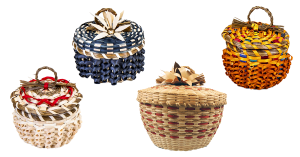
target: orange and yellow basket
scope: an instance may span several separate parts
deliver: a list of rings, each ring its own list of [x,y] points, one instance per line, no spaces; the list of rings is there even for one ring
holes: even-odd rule
[[[267,89],[276,85],[286,78],[290,68],[292,57],[288,52],[289,44],[290,46],[289,35],[281,26],[273,25],[273,17],[271,12],[266,8],[256,6],[251,9],[248,16],[248,22],[244,22],[238,19],[234,19],[232,25],[227,26],[222,33],[222,36],[226,42],[227,48],[223,50],[223,54],[222,56],[227,76],[229,76],[231,80],[239,86],[252,89]],[[270,25],[259,22],[250,21],[250,14],[257,9],[262,9],[267,12],[271,20]]]

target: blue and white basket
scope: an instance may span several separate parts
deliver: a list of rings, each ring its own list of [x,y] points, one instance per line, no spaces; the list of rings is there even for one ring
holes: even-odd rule
[[[95,14],[95,21],[83,23],[80,27],[76,29],[73,40],[73,45],[75,53],[75,57],[78,71],[80,71],[79,75],[86,78],[90,77],[94,79],[94,83],[97,84],[109,82],[113,85],[126,80],[136,80],[136,74],[144,70],[144,58],[145,51],[143,48],[145,43],[144,38],[144,32],[141,26],[132,21],[126,20],[122,20],[123,12],[118,16],[111,8],[103,8]],[[99,17],[99,13],[103,13],[103,18]]]

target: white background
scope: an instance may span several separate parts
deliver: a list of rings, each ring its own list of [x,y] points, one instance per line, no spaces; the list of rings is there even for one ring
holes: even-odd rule
[[[24,0],[11,1],[1,1],[0,6],[1,26],[1,63],[1,102],[0,156],[41,156],[45,157],[68,156],[139,156],[143,157],[164,156],[178,157],[189,156],[241,156],[245,157],[262,156],[299,156],[300,137],[299,116],[300,105],[299,100],[299,42],[299,4],[297,0],[273,1],[239,1],[233,0],[211,1],[168,1],[164,0],[156,1],[105,0],[57,1],[53,0],[48,2]],[[207,83],[203,86],[227,93],[228,97],[228,103],[225,107],[223,119],[219,129],[208,147],[196,150],[185,152],[172,151],[161,149],[153,145],[144,128],[139,113],[139,106],[136,100],[138,90],[155,85],[155,79],[165,71],[171,70],[174,62],[192,67],[197,73],[204,73]],[[13,108],[9,96],[19,85],[19,80],[29,80],[34,77],[35,70],[43,66],[50,66],[58,72],[58,77],[67,79],[75,83],[84,97],[81,103],[83,126],[69,144],[57,149],[39,149],[25,143],[20,139],[14,126],[12,116]],[[275,25],[284,25],[290,36],[291,47],[288,52],[294,57],[288,77],[278,85],[268,90],[255,90],[245,89],[237,86],[226,76],[222,61],[222,51],[226,45],[220,34],[224,28],[231,23],[234,17],[246,21],[249,10],[256,5],[267,7],[273,13]],[[75,29],[85,22],[94,20],[90,13],[95,13],[103,7],[112,7],[118,14],[125,9],[124,18],[134,21],[141,25],[145,31],[146,45],[145,71],[138,75],[136,80],[131,82],[127,81],[114,86],[107,84],[95,85],[93,80],[79,77],[71,44]],[[251,16],[251,20],[269,23],[269,16],[263,10],[255,10]],[[52,75],[51,71],[41,71],[40,77]]]

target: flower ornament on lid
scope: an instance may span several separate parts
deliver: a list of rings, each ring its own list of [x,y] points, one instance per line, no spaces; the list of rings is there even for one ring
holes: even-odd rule
[[[191,86],[196,85],[203,85],[205,82],[204,75],[202,74],[195,74],[195,71],[189,67],[187,66],[182,66],[182,67],[177,63],[175,62],[174,66],[170,72],[164,71],[165,75],[163,76],[161,76],[155,81],[159,84],[163,84],[182,85],[187,85]]]
[[[121,34],[123,32],[127,32],[131,31],[131,26],[129,22],[125,22],[122,19],[124,12],[124,11],[119,15],[121,16],[117,16],[117,14],[109,8],[106,8],[99,11],[103,12],[103,17],[102,19],[99,15],[99,13],[95,15],[91,14],[95,17],[95,20],[96,24],[90,23],[90,27],[87,28],[87,30],[96,30],[100,33],[93,39],[96,40],[101,39],[105,37],[109,37],[114,36],[119,39],[119,40],[124,41],[124,39]]]

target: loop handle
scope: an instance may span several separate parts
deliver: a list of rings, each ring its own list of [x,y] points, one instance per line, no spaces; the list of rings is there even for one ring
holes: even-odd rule
[[[38,74],[41,70],[46,69],[47,69],[53,72],[55,76],[55,82],[50,84],[56,85],[58,77],[57,78],[57,74],[55,70],[49,67],[45,66],[40,68],[36,71],[36,76],[35,77],[36,81],[40,84],[45,84],[41,82],[38,78]]]
[[[111,13],[116,16],[117,16],[117,13],[111,8],[102,8],[102,9],[98,11],[95,15],[99,16],[101,13],[107,11]],[[97,24],[103,27],[103,24],[95,17],[94,19],[96,24]]]
[[[256,7],[253,7],[250,11],[248,15],[248,20],[250,24],[251,22],[250,16],[254,10],[258,9],[262,9],[263,10],[269,15],[271,23],[270,22],[270,26],[273,26],[273,18],[272,14],[269,10],[269,9],[259,6],[254,6]]]

